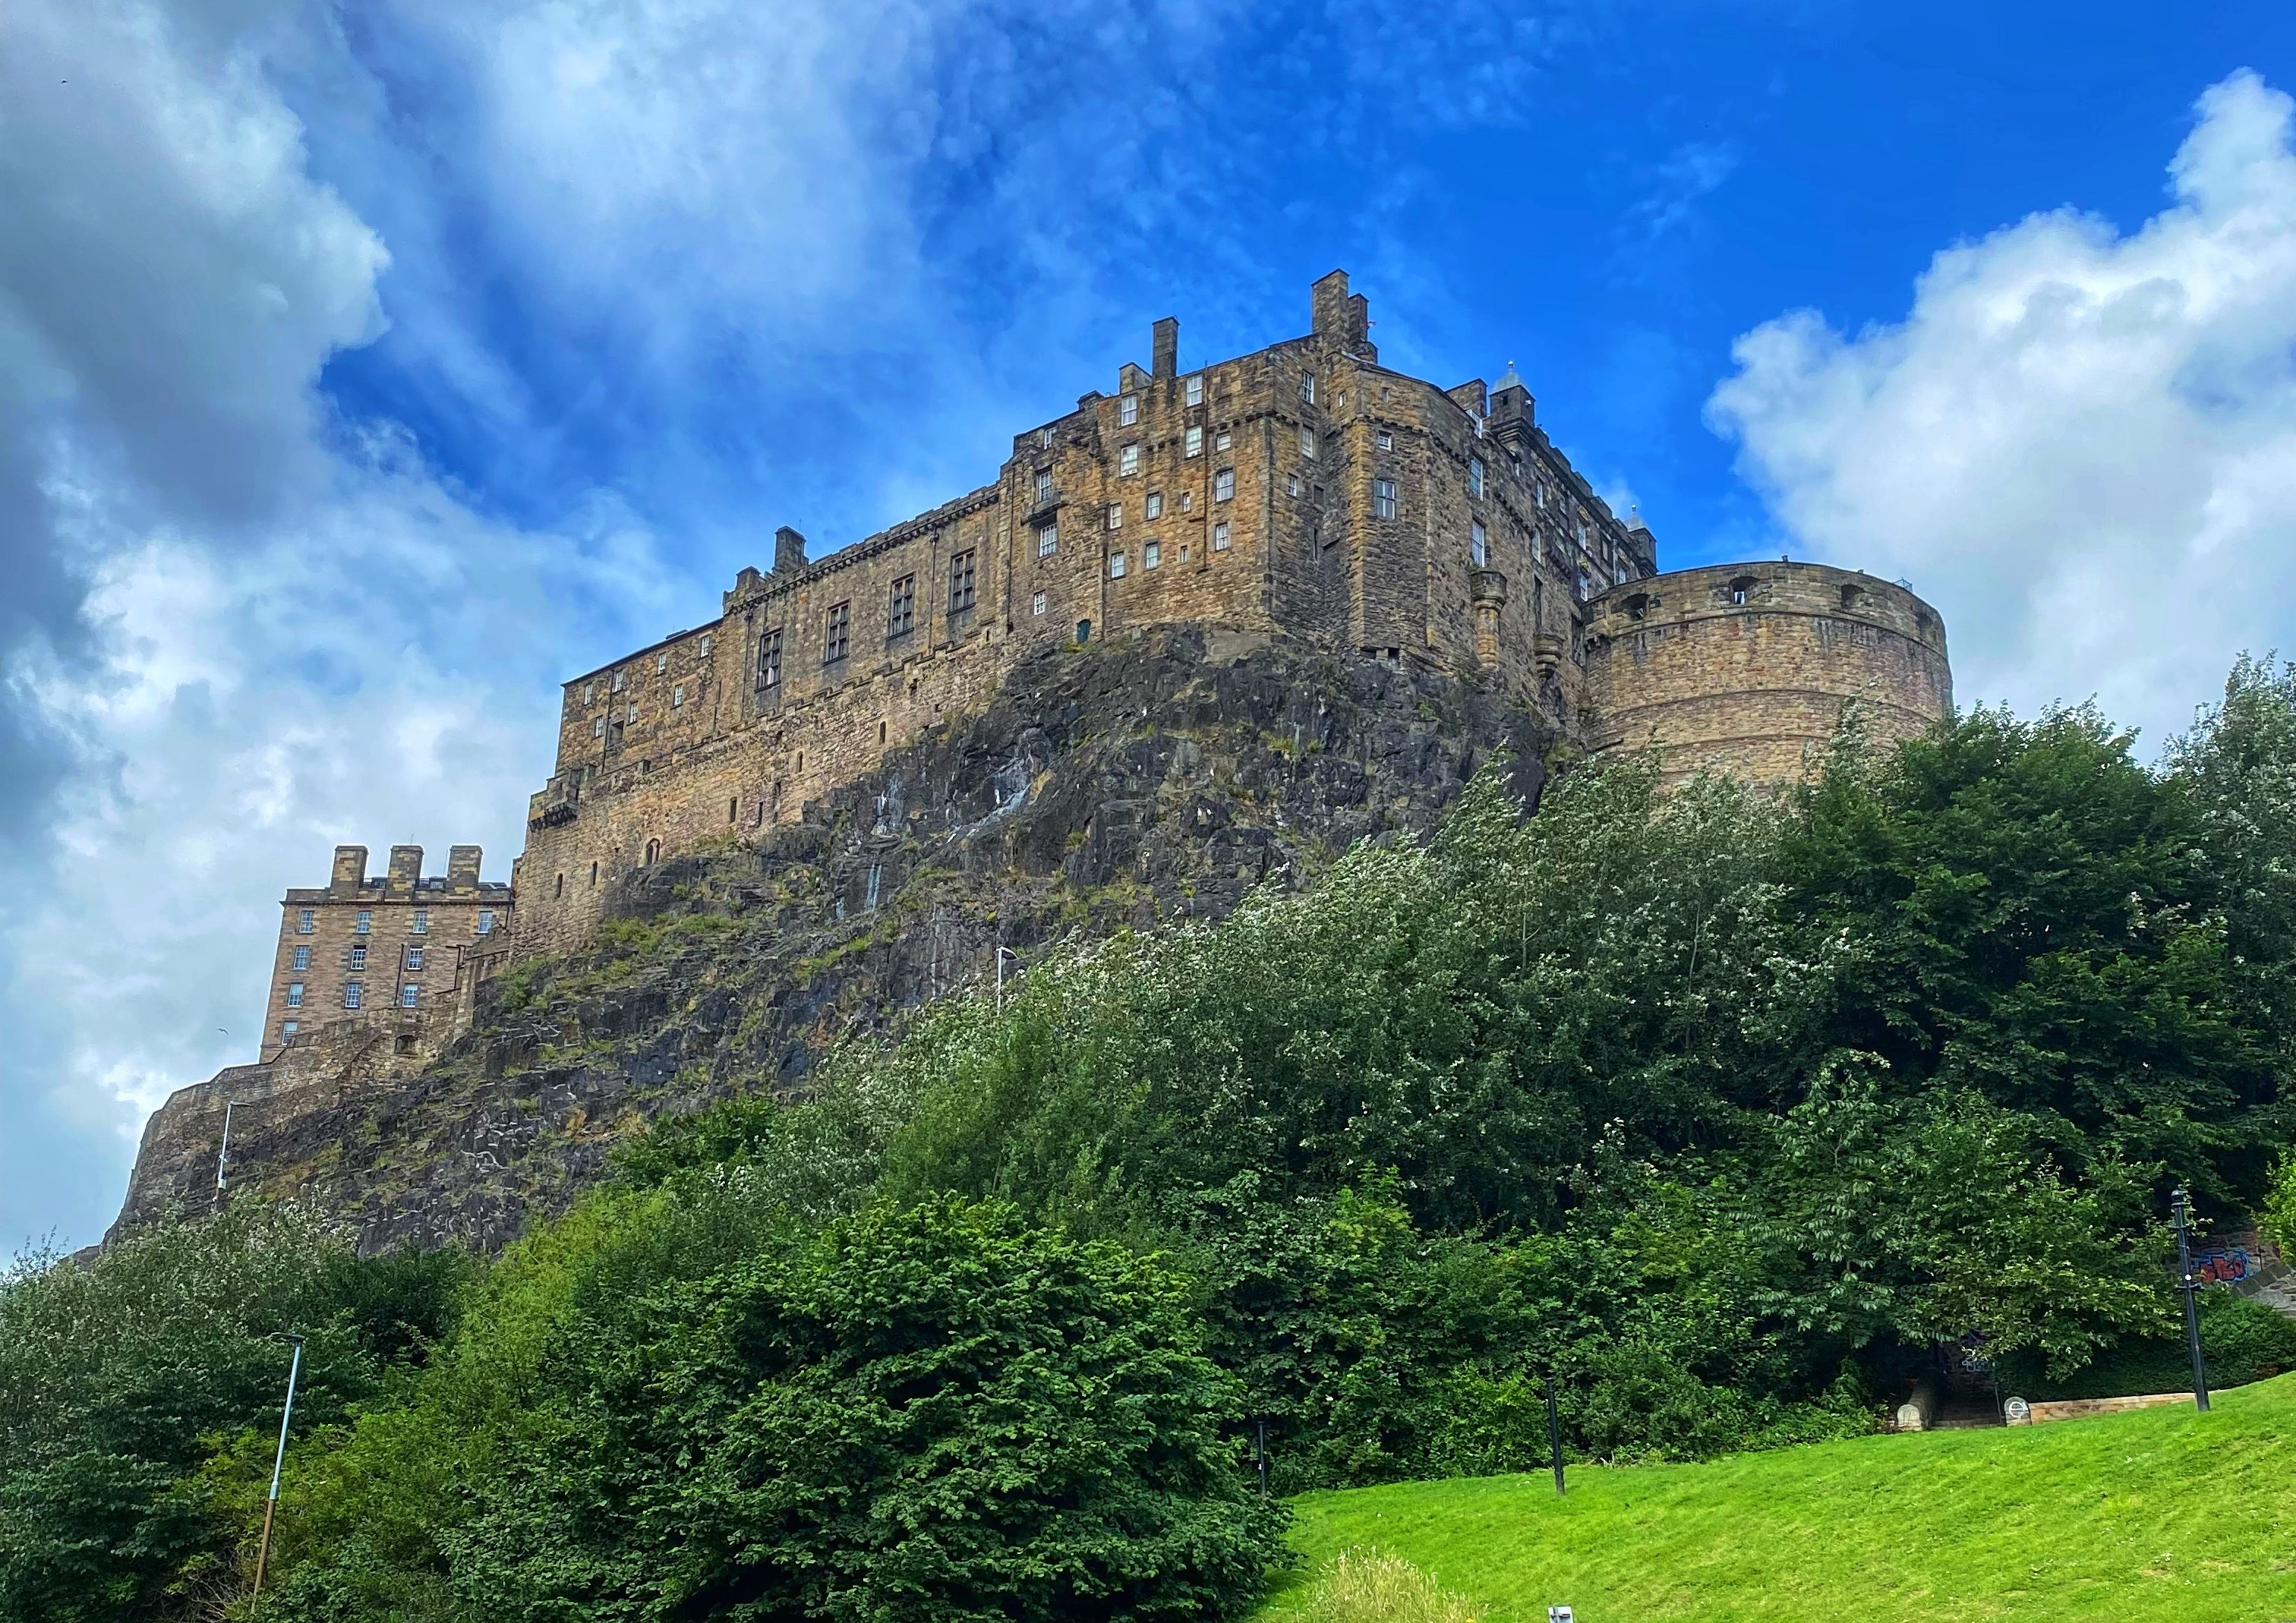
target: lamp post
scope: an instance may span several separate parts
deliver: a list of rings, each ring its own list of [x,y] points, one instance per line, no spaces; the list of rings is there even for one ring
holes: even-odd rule
[[[2197,1307],[2197,1294],[2201,1285],[2192,1264],[2188,1224],[2190,1200],[2185,1191],[2179,1187],[2172,1193],[2171,1209],[2177,1245],[2179,1281],[2191,1355],[2194,1396],[2198,1411],[2205,1414],[2210,1408]]]
[[[1552,1373],[1547,1385],[1546,1402],[1552,1469],[1556,1494],[1561,1496],[1566,1492],[1564,1469],[1560,1434],[1556,1389],[1557,1378]]]
[[[304,1340],[302,1336],[291,1334],[289,1339],[293,1342],[293,1354],[275,1463],[275,1470],[269,1489],[250,1604],[250,1611],[259,1601],[283,1466],[283,1458]]]

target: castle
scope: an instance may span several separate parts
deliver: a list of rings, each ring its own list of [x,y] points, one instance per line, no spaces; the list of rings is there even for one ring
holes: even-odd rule
[[[1549,440],[1519,377],[1440,388],[1381,365],[1365,299],[1337,270],[1313,284],[1308,332],[1242,357],[1181,372],[1177,320],[1154,324],[1149,368],[1122,365],[1111,393],[1086,392],[1073,411],[1018,434],[995,481],[816,561],[796,530],[780,529],[771,573],[743,569],[715,619],[565,684],[555,772],[532,800],[519,883],[521,953],[558,951],[585,936],[613,879],[696,844],[793,818],[941,717],[984,702],[1021,653],[1044,637],[1079,643],[1174,620],[1308,639],[1368,657],[1486,679],[1592,748],[1662,743],[1676,774],[1709,763],[1767,780],[1790,776],[1857,699],[1876,734],[1901,737],[1951,708],[1942,622],[1904,587],[1822,566],[1783,562],[1658,575],[1652,532],[1614,514]]]
[[[1591,753],[1659,746],[1670,779],[1710,766],[1762,783],[1792,782],[1855,705],[1871,738],[1901,739],[1952,709],[1943,623],[1905,584],[1787,560],[1660,573],[1649,528],[1615,515],[1549,439],[1518,376],[1441,388],[1381,365],[1365,299],[1336,270],[1313,284],[1308,333],[1183,373],[1176,320],[1154,323],[1147,369],[1129,363],[1065,414],[1018,434],[995,481],[816,561],[795,529],[778,530],[771,572],[742,569],[714,619],[564,684],[554,771],[529,807],[527,845],[507,888],[479,881],[477,848],[455,847],[445,881],[422,878],[419,848],[394,848],[387,877],[368,880],[363,847],[340,847],[327,888],[288,892],[260,1061],[178,1093],[152,1119],[128,1201],[131,1214],[161,1201],[167,1162],[212,1152],[190,1119],[222,1118],[225,1097],[303,1097],[415,1070],[467,1023],[477,983],[508,960],[578,947],[599,922],[616,882],[672,857],[796,821],[827,821],[830,797],[943,721],[978,712],[1031,652],[1187,622],[1237,647],[1276,639],[1481,684]]]

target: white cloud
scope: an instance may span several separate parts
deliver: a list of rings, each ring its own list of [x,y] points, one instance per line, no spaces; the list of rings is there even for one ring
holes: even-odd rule
[[[2207,90],[2171,166],[2170,204],[2131,234],[2071,209],[2041,214],[1938,255],[1917,282],[1906,319],[1844,338],[1814,311],[1797,311],[1745,334],[1734,348],[1739,370],[1714,391],[1709,417],[1742,444],[1741,469],[1764,491],[1796,552],[1911,580],[1947,616],[1961,702],[2007,701],[2022,710],[2090,696],[2158,744],[2215,693],[2236,651],[2296,646],[2296,164],[2290,98],[2243,71]]]

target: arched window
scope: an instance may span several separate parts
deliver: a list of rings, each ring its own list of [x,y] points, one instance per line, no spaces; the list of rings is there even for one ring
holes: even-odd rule
[[[658,840],[650,840],[646,844],[644,855],[644,865],[650,866],[654,865],[659,861],[660,850],[660,843]]]
[[[1092,627],[1089,619],[1078,620],[1076,628],[1076,642],[1080,644],[1088,642]]]

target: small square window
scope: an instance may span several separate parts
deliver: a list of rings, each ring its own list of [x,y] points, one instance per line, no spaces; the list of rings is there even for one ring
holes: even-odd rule
[[[1035,499],[1039,505],[1048,503],[1054,498],[1054,477],[1051,469],[1042,469],[1036,471],[1034,478]]]
[[[286,1005],[290,1007],[299,1007],[303,1004],[305,988],[303,982],[290,982],[286,991]]]
[[[1230,544],[1230,527],[1226,521],[1216,522],[1213,528],[1212,546],[1214,551],[1228,550]]]
[[[1116,579],[1124,578],[1126,571],[1126,555],[1122,551],[1111,553],[1109,556],[1108,571],[1110,578]]]
[[[1315,458],[1317,453],[1317,444],[1316,431],[1308,425],[1301,424],[1299,430],[1300,451],[1303,457]]]
[[[1144,496],[1144,515],[1147,520],[1153,520],[1161,516],[1163,501],[1160,492],[1151,491]]]
[[[1143,553],[1143,566],[1144,570],[1152,570],[1160,567],[1160,544],[1153,539],[1144,543]]]
[[[1470,457],[1468,467],[1468,486],[1471,496],[1480,498],[1484,494],[1484,465],[1480,457]]]
[[[1392,433],[1389,430],[1383,429],[1376,431],[1375,438],[1375,447],[1382,451],[1390,451],[1395,447]]]
[[[1202,450],[1202,429],[1199,426],[1191,426],[1186,429],[1184,439],[1185,455],[1191,458],[1200,455]]]
[[[1388,479],[1376,479],[1373,482],[1374,518],[1391,520],[1398,516],[1397,482]]]
[[[1106,509],[1106,528],[1111,531],[1119,530],[1122,527],[1122,515],[1123,512],[1121,504],[1109,504]]]
[[[371,910],[362,909],[357,912],[354,929],[356,934],[364,935],[371,933],[372,928],[373,914]]]
[[[1221,469],[1215,473],[1213,499],[1223,502],[1233,499],[1234,489],[1234,474],[1233,469]]]
[[[1188,377],[1185,382],[1185,404],[1189,406],[1196,406],[1201,405],[1203,395],[1203,379],[1200,374]]]
[[[1119,473],[1122,477],[1134,477],[1139,473],[1139,447],[1136,444],[1129,444],[1120,447]]]
[[[1033,594],[1031,614],[1037,616],[1043,616],[1047,611],[1047,594],[1040,590]]]
[[[315,928],[315,909],[306,907],[298,910],[297,934],[312,934]]]
[[[1056,553],[1058,541],[1057,521],[1051,521],[1039,526],[1037,532],[1037,554],[1040,559],[1053,555]]]
[[[1224,451],[1229,448],[1231,444],[1231,434],[1226,430],[1220,430],[1215,435],[1214,447],[1215,450]]]
[[[402,1008],[413,1009],[417,1006],[419,987],[412,982],[402,985],[400,996],[400,1004]]]
[[[1138,400],[1136,395],[1127,394],[1120,397],[1119,402],[1119,421],[1121,425],[1129,426],[1136,424],[1138,419]]]
[[[348,1010],[357,1010],[362,1007],[363,989],[362,984],[355,981],[346,983],[343,991],[343,1006]]]
[[[306,971],[310,967],[311,949],[308,947],[299,947],[293,949],[291,967],[297,971]]]
[[[427,934],[429,924],[429,912],[427,908],[418,907],[414,910],[410,925],[410,932],[415,934]]]

